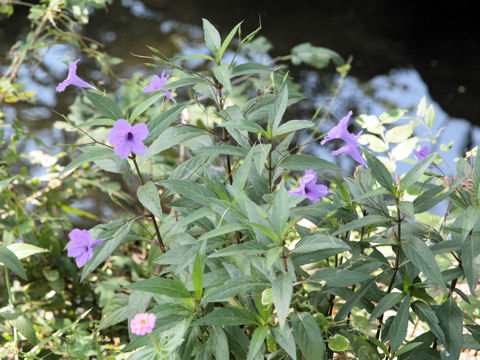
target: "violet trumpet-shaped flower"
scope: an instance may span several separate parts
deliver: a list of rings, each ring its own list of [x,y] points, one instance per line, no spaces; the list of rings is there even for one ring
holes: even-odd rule
[[[68,253],[66,254],[70,257],[76,257],[76,263],[79,268],[84,266],[87,261],[93,257],[93,253],[92,248],[93,248],[101,244],[105,239],[100,239],[96,241],[92,242],[92,237],[88,230],[73,229],[69,234],[71,241],[67,247]]]
[[[165,85],[169,76],[170,75],[165,75],[165,71],[163,71],[160,77],[156,75],[153,75],[153,77],[149,85],[142,89],[144,93],[150,92],[157,91]],[[163,90],[162,93],[164,93],[166,97],[167,97],[173,101],[175,101],[172,95],[169,91]]]
[[[72,85],[84,88],[92,88],[94,87],[76,75],[77,63],[79,62],[79,58],[72,63],[69,64],[69,69],[67,77],[63,82],[59,83],[55,90],[58,92],[62,92],[70,85]]]
[[[114,145],[114,153],[124,160],[129,156],[131,152],[137,155],[143,155],[147,149],[143,142],[144,139],[148,136],[149,132],[148,128],[144,123],[140,123],[133,126],[127,121],[124,119],[119,119],[114,125],[112,130],[107,135],[108,141]]]
[[[341,119],[339,123],[330,130],[325,138],[321,141],[321,145],[323,145],[327,142],[336,139],[340,139],[347,143],[346,145],[337,150],[330,154],[335,156],[340,154],[345,153],[349,155],[356,161],[361,164],[366,165],[365,161],[360,154],[358,148],[360,145],[358,139],[363,132],[364,131],[360,131],[357,135],[353,134],[348,131],[348,122],[352,114],[351,110],[345,117]]]
[[[422,147],[417,151],[418,150],[413,150],[413,152],[415,156],[419,162],[423,160],[430,152],[430,150],[429,146],[426,145]],[[429,167],[432,168],[437,167],[437,168],[439,167],[433,164],[430,164]]]
[[[152,333],[156,320],[156,315],[151,313],[137,313],[130,323],[130,326],[132,333],[142,336],[148,333]]]
[[[422,147],[417,151],[418,150],[413,150],[413,152],[418,161],[421,161],[429,154],[430,150],[428,146],[426,145]]]
[[[288,194],[293,196],[298,195],[302,195],[308,197],[312,201],[319,201],[321,197],[325,196],[328,192],[327,186],[323,185],[316,185],[317,179],[317,173],[313,170],[306,170],[304,176],[300,179],[298,188],[288,191]]]

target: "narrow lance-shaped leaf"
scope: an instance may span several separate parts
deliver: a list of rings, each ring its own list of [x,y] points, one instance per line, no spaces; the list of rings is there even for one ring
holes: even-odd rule
[[[204,36],[205,42],[207,46],[218,61],[219,50],[221,49],[221,40],[220,35],[216,28],[206,19],[202,19],[203,23]]]
[[[400,346],[403,342],[406,336],[408,325],[409,314],[410,302],[410,296],[409,293],[400,306],[396,315],[390,327],[388,335],[390,341],[390,345],[392,352],[395,352]]]
[[[15,254],[5,246],[0,246],[0,264],[5,266],[14,273],[23,279],[27,281],[27,276],[22,264]]]
[[[409,260],[422,272],[426,275],[428,279],[437,285],[445,289],[445,284],[438,265],[433,254],[425,243],[425,242],[418,238],[414,237],[410,237],[402,241],[402,249],[406,255]]]
[[[419,178],[425,171],[430,165],[433,161],[436,155],[435,154],[431,154],[426,157],[420,162],[415,165],[402,179],[401,182],[402,190],[405,190],[410,186],[416,181],[419,179]]]
[[[448,354],[442,353],[442,359],[458,359],[462,348],[463,336],[463,323],[462,312],[457,305],[453,296],[449,296],[447,300],[438,308],[437,315],[440,321],[440,325],[445,333],[446,341],[445,347]]]
[[[204,249],[198,252],[195,258],[192,275],[192,281],[196,300],[200,300],[202,298],[203,290],[203,275],[205,264],[205,255]]]
[[[89,91],[84,91],[87,97],[91,102],[96,109],[104,114],[107,118],[115,120],[119,119],[124,118],[124,116],[121,110],[116,103],[112,101],[106,97]]]
[[[290,275],[288,274],[281,274],[274,280],[272,290],[275,307],[280,326],[283,327],[285,324],[289,309],[291,299],[293,292],[293,287]]]
[[[325,350],[322,333],[315,319],[308,313],[304,312],[293,315],[293,330],[295,339],[301,350],[305,360],[321,360],[325,359]]]
[[[260,350],[264,342],[267,335],[269,329],[267,325],[265,325],[255,329],[252,335],[252,338],[250,343],[249,350],[247,356],[247,360],[252,360],[257,357],[256,356],[257,354]]]
[[[222,44],[218,55],[218,61],[221,61],[224,53],[233,38],[238,31],[243,21],[242,21],[236,25],[230,32],[225,39]]]
[[[467,279],[471,294],[475,295],[474,290],[478,283],[480,276],[480,236],[471,234],[471,235],[466,237],[462,245],[462,252],[461,254],[464,273]]]
[[[383,163],[375,157],[368,151],[364,151],[367,159],[367,163],[373,175],[380,185],[390,192],[390,193],[395,194],[396,192],[395,186],[393,184],[393,180],[390,173]]]

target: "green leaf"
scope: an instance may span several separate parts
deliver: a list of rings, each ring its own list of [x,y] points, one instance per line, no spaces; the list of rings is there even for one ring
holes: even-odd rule
[[[257,144],[254,146],[253,155],[253,160],[258,173],[259,174],[261,175],[266,166],[266,161],[272,147],[272,145],[270,144]]]
[[[129,121],[131,123],[133,123],[136,119],[136,118],[142,114],[150,107],[160,99],[166,95],[162,92],[153,95],[143,102],[134,108],[130,116]]]
[[[410,342],[401,348],[396,352],[394,353],[393,358],[397,358],[402,355],[414,349],[423,344],[425,344],[422,342]]]
[[[288,87],[286,83],[276,96],[274,105],[271,110],[269,118],[269,122],[271,126],[271,130],[274,131],[277,129],[286,110],[288,102]]]
[[[209,332],[212,339],[213,343],[212,343],[215,360],[229,360],[229,349],[228,340],[224,332],[220,326],[214,326],[210,328]]]
[[[244,243],[230,246],[213,253],[208,256],[210,258],[232,256],[240,256],[255,255],[263,253],[268,250],[264,244],[253,242],[246,242]]]
[[[382,162],[375,157],[368,151],[363,151],[366,156],[369,169],[370,168],[373,175],[380,185],[390,192],[390,193],[395,194],[396,192],[395,186],[393,185],[393,181],[389,171]]]
[[[95,108],[103,114],[109,119],[117,120],[124,118],[124,116],[121,110],[116,103],[112,101],[106,97],[89,91],[84,92]]]
[[[203,18],[202,17],[203,24],[204,36],[205,42],[207,46],[218,61],[219,61],[219,52],[221,48],[221,40],[220,35],[216,28],[207,20]]]
[[[131,284],[126,287],[127,289],[132,290],[147,292],[153,294],[163,295],[168,296],[174,298],[190,298],[192,297],[189,291],[185,287],[183,283],[176,279],[162,278],[150,278],[152,279],[141,280],[135,283]]]
[[[269,286],[269,283],[256,281],[246,276],[241,276],[236,278],[228,280],[220,286],[212,290],[209,290],[203,298],[202,303],[206,304],[210,302],[217,302],[226,301],[230,298],[238,295],[242,295],[249,292],[255,292],[262,291]]]
[[[84,147],[80,150],[84,153],[79,156],[62,170],[60,174],[61,175],[68,172],[72,170],[78,166],[82,165],[85,163],[91,162],[97,160],[109,158],[115,156],[112,149],[103,147],[95,146],[87,146],[89,147]]]
[[[247,149],[241,147],[230,145],[222,144],[220,145],[216,145],[207,147],[200,149],[196,150],[198,151],[196,152],[209,154],[224,155],[222,154],[229,155],[243,157],[245,157],[248,153]]]
[[[14,273],[23,279],[27,281],[27,276],[22,264],[16,255],[10,250],[4,246],[0,246],[0,264],[5,266]]]
[[[151,120],[147,123],[149,134],[145,140],[145,144],[150,144],[162,133],[171,125],[171,123],[178,119],[183,110],[188,106],[188,102],[184,104],[178,104],[171,107],[160,115],[155,118]]]
[[[198,241],[201,241],[215,237],[221,236],[223,235],[232,233],[239,230],[246,229],[247,227],[246,225],[238,223],[231,223],[233,224],[228,224],[220,226],[201,235],[198,239]]]
[[[159,194],[157,188],[153,182],[149,181],[143,185],[139,186],[137,190],[137,196],[141,204],[155,216],[160,219],[163,219],[163,215],[160,200]]]
[[[260,232],[264,235],[275,241],[279,243],[281,243],[281,239],[279,237],[273,230],[264,225],[256,223],[250,222],[247,223],[254,229]]]
[[[287,157],[279,163],[279,166],[286,169],[291,170],[303,171],[312,169],[316,171],[329,170],[338,171],[342,171],[339,167],[333,163],[330,162],[323,159],[320,159],[312,155],[304,154],[295,154]]]
[[[232,90],[232,86],[231,86],[229,69],[227,64],[225,63],[221,63],[223,64],[218,65],[213,68],[213,72],[215,77],[224,87],[229,94]]]
[[[334,351],[338,352],[347,350],[348,347],[350,343],[348,339],[345,337],[339,334],[335,334],[335,335],[328,338],[328,347],[333,351]]]
[[[434,256],[428,246],[421,239],[414,237],[410,237],[402,241],[402,249],[409,260],[422,272],[423,272],[428,279],[437,285],[445,289],[445,284],[438,265],[436,261]]]
[[[215,59],[210,56],[201,54],[194,54],[196,55],[179,56],[173,57],[168,60],[172,61],[191,60],[204,60],[215,61]]]
[[[403,297],[403,293],[393,292],[388,294],[387,294],[380,299],[373,311],[370,317],[370,320],[377,318],[383,315],[386,311],[390,309],[398,303]]]
[[[382,124],[389,124],[393,123],[397,121],[404,115],[408,112],[408,110],[402,109],[393,109],[388,111],[381,114],[379,118]]]
[[[405,339],[407,332],[409,315],[410,301],[410,295],[408,294],[405,299],[399,307],[398,311],[389,329],[388,336],[390,343],[391,351],[394,352],[398,349]]]
[[[253,146],[249,152],[238,169],[235,171],[233,179],[233,186],[239,190],[239,191],[243,191],[243,187],[244,188],[247,181],[251,166],[253,161],[253,157],[255,153],[255,149]]]
[[[373,224],[384,224],[392,221],[392,219],[379,215],[368,215],[361,218],[354,220],[339,227],[340,228],[331,235],[336,235],[350,231],[356,229],[361,229],[362,227],[366,227]]]
[[[290,274],[282,274],[277,276],[273,283],[272,290],[275,307],[280,326],[281,327],[285,326],[286,319],[288,315],[290,303],[292,297],[293,291],[293,287],[291,279]]]
[[[425,120],[425,124],[429,127],[433,126],[435,122],[435,112],[433,106],[434,105],[430,105],[426,113]]]
[[[427,97],[423,96],[417,107],[417,109],[416,113],[418,117],[424,117],[426,113],[427,109],[427,103],[426,98]]]
[[[265,325],[255,329],[252,335],[252,338],[250,343],[249,350],[247,356],[247,360],[251,360],[255,359],[261,348],[267,335],[269,328],[267,325]]]
[[[462,250],[461,255],[464,273],[467,279],[471,294],[475,296],[474,290],[478,283],[480,276],[480,236],[471,234],[471,235],[466,237],[462,245]]]
[[[315,124],[310,121],[304,120],[291,120],[287,122],[278,127],[273,133],[274,138],[280,135],[294,131],[301,130],[308,128],[313,127]]]
[[[305,360],[321,360],[325,359],[325,348],[321,331],[315,319],[308,313],[304,312],[292,315],[293,330],[295,339],[301,350]]]
[[[176,81],[170,82],[166,85],[162,86],[160,90],[169,90],[178,88],[183,87],[189,85],[196,84],[205,83],[205,80],[194,77],[186,77]]]
[[[93,119],[89,120],[77,125],[80,129],[82,127],[97,126],[111,126],[117,122],[113,119],[103,118],[99,118],[101,119]]]
[[[49,252],[50,250],[35,246],[30,244],[24,243],[15,243],[7,246],[8,249],[14,253],[16,257],[20,260],[38,253]]]
[[[33,344],[36,344],[38,340],[32,323],[23,313],[17,310],[10,307],[5,307],[0,309],[0,316],[12,323],[12,324],[27,340]]]
[[[277,342],[293,360],[297,359],[295,340],[291,329],[286,327],[282,328],[283,329],[275,328],[273,330],[273,334]]]
[[[292,253],[298,254],[309,253],[320,250],[335,249],[350,250],[350,246],[343,241],[335,237],[319,233],[316,233],[306,237],[298,242],[295,247]]]
[[[386,132],[385,137],[388,142],[399,143],[404,141],[408,139],[413,133],[415,126],[416,125],[413,123],[408,124],[394,127]]]
[[[92,272],[106,259],[110,256],[113,251],[122,243],[129,233],[131,226],[133,222],[129,222],[118,229],[110,240],[106,240],[99,246],[94,250],[94,257],[86,263],[81,276],[81,282]]]
[[[461,310],[457,305],[455,299],[450,295],[445,302],[438,308],[437,314],[440,321],[440,325],[444,332],[446,340],[446,344],[444,344],[446,349],[450,355],[448,358],[453,359],[458,359],[462,348],[463,336],[462,337],[463,329],[463,320],[462,316],[463,314]]]
[[[412,305],[413,310],[419,317],[423,321],[427,323],[429,327],[431,332],[439,339],[440,343],[445,344],[446,340],[444,332],[440,326],[438,317],[434,311],[431,306],[421,301],[415,301]]]
[[[94,162],[97,166],[103,170],[110,172],[127,175],[131,173],[131,168],[129,162],[115,155],[113,155],[108,158],[104,159],[94,160]]]
[[[218,61],[221,61],[223,55],[231,41],[235,35],[239,30],[240,27],[243,22],[242,20],[241,22],[236,25],[230,32],[225,39],[222,44],[218,55]]]
[[[193,265],[192,278],[192,282],[195,296],[196,300],[201,300],[203,292],[203,276],[205,264],[205,249],[202,245],[203,250],[198,251]]]
[[[274,70],[269,67],[265,65],[257,63],[244,63],[246,64],[241,64],[234,67],[231,72],[231,76],[232,78],[238,76],[253,74],[264,74],[268,75],[269,74]]]
[[[146,151],[140,158],[139,164],[141,164],[162,151],[166,150],[175,145],[178,145],[186,141],[202,135],[207,134],[203,130],[196,128],[188,126],[180,126],[178,127],[170,127],[156,138]]]
[[[310,278],[312,280],[321,280],[326,281],[326,285],[329,287],[345,287],[360,283],[364,281],[368,280],[373,277],[367,273],[342,269],[334,268],[321,268],[316,271]]]
[[[205,316],[197,321],[197,325],[208,325],[225,326],[248,325],[252,325],[256,324],[256,320],[253,314],[243,309],[239,308],[235,308],[216,308]]]
[[[303,43],[296,46],[291,50],[292,54],[292,63],[295,65],[299,65],[303,63],[319,69],[325,68],[331,60],[338,66],[344,64],[344,61],[341,56],[337,53],[327,48],[314,46],[309,43]]]
[[[417,164],[402,178],[401,182],[401,186],[402,190],[405,190],[416,182],[424,173],[428,168],[435,158],[437,154],[430,154]]]
[[[335,321],[339,321],[346,317],[350,313],[354,306],[356,306],[362,299],[368,291],[370,287],[374,281],[374,279],[367,281],[360,286],[358,290],[348,297],[342,307],[336,315],[334,319]]]

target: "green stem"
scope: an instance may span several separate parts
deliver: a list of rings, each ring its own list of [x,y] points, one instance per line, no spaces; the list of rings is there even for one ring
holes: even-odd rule
[[[7,266],[4,266],[5,280],[7,290],[9,306],[10,305],[13,309],[14,305],[14,301],[9,278]],[[14,340],[15,356],[15,360],[19,360],[18,349],[18,335],[16,327],[12,324],[13,328]]]
[[[148,334],[152,341],[156,349],[156,351],[159,355],[162,351],[158,344],[154,338],[152,334],[153,333],[148,333]]]
[[[148,215],[152,220],[155,230],[156,235],[158,240],[159,246],[161,249],[162,253],[166,252],[164,243],[163,242],[159,229],[158,225],[155,218],[154,214],[147,209],[149,215]],[[141,184],[142,185],[146,184],[145,183],[138,166],[135,155],[131,156],[132,159],[138,175],[139,180]]]

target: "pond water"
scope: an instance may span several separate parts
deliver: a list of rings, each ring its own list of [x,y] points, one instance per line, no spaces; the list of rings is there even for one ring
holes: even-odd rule
[[[201,18],[206,17],[219,29],[223,36],[239,21],[244,20],[244,34],[256,28],[261,18],[263,35],[274,45],[269,54],[273,57],[288,54],[293,46],[305,42],[329,48],[341,54],[344,58],[353,57],[352,69],[332,109],[339,118],[353,108],[355,115],[364,113],[378,115],[394,106],[413,110],[424,94],[434,106],[437,117],[436,127],[446,126],[439,143],[456,142],[447,157],[448,162],[466,150],[480,143],[479,119],[480,103],[480,68],[478,60],[480,49],[475,30],[474,12],[457,5],[454,9],[435,3],[435,9],[427,2],[413,6],[398,2],[352,1],[347,3],[331,1],[244,0],[240,2],[195,0],[122,0],[118,0],[105,11],[99,10],[94,13],[84,35],[102,42],[107,52],[124,60],[115,68],[119,77],[128,77],[136,72],[151,73],[141,59],[131,54],[151,54],[145,45],[156,47],[168,56],[204,52]],[[52,47],[45,55],[43,63],[33,71],[27,67],[21,69],[19,81],[28,83],[28,88],[37,91],[37,106],[20,105],[6,106],[9,117],[17,116],[56,153],[62,150],[54,144],[68,142],[63,132],[51,126],[58,116],[51,109],[66,114],[75,92],[67,91],[59,96],[55,93],[55,86],[66,75],[65,55],[70,60],[76,57],[67,44]],[[319,71],[306,67],[293,67],[292,76],[303,85],[304,93],[309,99],[298,106],[299,115],[311,116],[316,107],[328,102],[335,77],[334,68]],[[5,53],[11,44],[28,31],[28,24],[17,21],[23,15],[20,10],[14,17],[0,23],[0,49]],[[80,73],[86,78],[98,79],[101,75],[93,63],[86,60],[81,63]],[[308,150],[328,159],[328,150],[315,147]],[[39,148],[32,142],[26,142],[21,150],[26,153]]]

